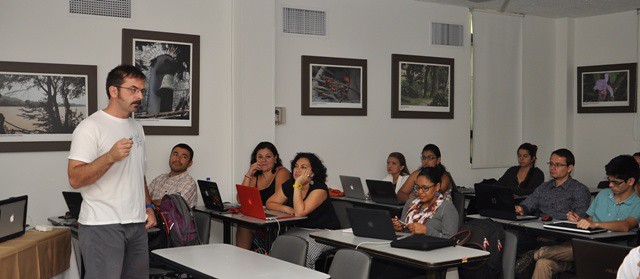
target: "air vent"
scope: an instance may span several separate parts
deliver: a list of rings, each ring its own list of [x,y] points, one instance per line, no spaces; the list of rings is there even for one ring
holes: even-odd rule
[[[431,41],[432,45],[462,46],[463,46],[463,26],[461,25],[449,24],[432,22]]]
[[[294,8],[283,7],[283,33],[322,36],[326,36],[326,12],[324,11],[311,10]]]
[[[131,18],[131,0],[69,0],[69,12],[72,14],[79,14],[101,16],[113,17],[122,18]]]

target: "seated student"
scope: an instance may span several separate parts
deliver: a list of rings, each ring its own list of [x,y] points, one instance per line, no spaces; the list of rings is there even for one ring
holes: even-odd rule
[[[282,185],[281,189],[277,189],[274,195],[269,198],[266,204],[267,209],[288,213],[297,216],[306,216],[307,218],[295,224],[304,229],[296,228],[290,230],[285,234],[292,235],[297,235],[306,239],[309,244],[309,250],[307,255],[306,266],[313,269],[315,266],[315,262],[322,252],[332,248],[318,243],[308,235],[316,229],[340,229],[340,224],[329,197],[328,188],[325,183],[327,176],[327,170],[320,159],[314,153],[298,153],[292,161],[291,166],[293,173],[293,178],[288,180]]]
[[[418,174],[414,188],[416,197],[407,201],[404,207],[402,215],[400,219],[396,217],[392,219],[395,231],[401,231],[406,230],[414,234],[424,234],[436,237],[445,238],[449,238],[458,231],[458,213],[454,205],[449,201],[445,200],[443,196],[439,191],[441,183],[441,179],[445,172],[443,166],[430,167],[422,168]],[[407,225],[404,225],[399,221],[401,220]]]
[[[399,152],[393,152],[389,154],[387,161],[387,175],[381,180],[392,182],[396,187],[396,193],[401,188],[410,174],[407,167],[406,160],[403,154]]]
[[[194,151],[188,144],[180,143],[173,147],[170,154],[169,161],[170,172],[157,176],[148,186],[149,194],[154,204],[159,205],[163,195],[179,193],[192,208],[197,205],[197,200],[196,181],[187,173],[187,169],[193,164],[193,159]]]
[[[271,142],[260,142],[254,149],[251,155],[249,171],[244,175],[242,185],[255,187],[259,189],[262,202],[265,205],[267,201],[281,187],[283,183],[291,178],[291,173],[282,165],[282,161],[276,148]],[[239,225],[236,232],[236,246],[246,249],[251,249],[254,242],[256,245],[256,250],[263,251],[265,242],[267,237],[264,233],[256,235],[256,231]]]
[[[434,167],[441,164],[441,155],[440,150],[435,144],[428,144],[422,149],[421,160],[421,168],[430,167]],[[417,176],[421,169],[419,169],[411,173],[411,174],[397,193],[398,198],[401,202],[405,202],[411,198],[416,196],[413,192],[413,188]],[[446,168],[442,165],[445,171],[441,181],[440,193],[444,195],[444,199],[451,200],[451,192],[456,186],[450,173],[446,171]]]
[[[522,196],[530,195],[544,180],[544,175],[542,171],[534,165],[537,159],[536,155],[538,147],[535,145],[528,143],[523,143],[517,150],[518,161],[519,165],[509,168],[498,181],[499,185],[507,186],[515,188],[515,194]]]

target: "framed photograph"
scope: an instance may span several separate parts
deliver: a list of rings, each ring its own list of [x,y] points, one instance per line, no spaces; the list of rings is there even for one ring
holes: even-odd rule
[[[340,115],[363,116],[367,116],[367,60],[359,59],[340,58],[309,56],[302,56],[302,83],[301,97],[302,107],[302,115]]]
[[[0,62],[0,152],[65,151],[69,151],[72,134],[76,126],[84,119],[97,110],[97,66],[14,62]]]
[[[139,110],[132,116],[141,121],[146,135],[199,135],[199,79],[200,37],[196,35],[191,35],[137,30],[123,29],[122,38],[122,63],[134,65],[143,71],[147,77],[145,86],[147,90]]]
[[[392,118],[421,118],[454,119],[454,59],[448,58],[392,54],[392,76],[391,80],[392,84],[391,115]]]
[[[636,79],[637,63],[630,63],[626,64],[618,64],[578,67],[577,74],[577,93],[578,113],[631,113],[636,112],[636,93],[637,81]]]

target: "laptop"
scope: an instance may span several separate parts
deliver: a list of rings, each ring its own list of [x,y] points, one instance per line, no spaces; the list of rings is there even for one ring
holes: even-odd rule
[[[339,175],[342,187],[345,194],[345,197],[364,200],[366,199],[366,196],[360,178],[351,176]]]
[[[83,199],[81,193],[79,192],[63,191],[62,193],[65,201],[69,210],[70,216],[72,218],[78,220],[81,207],[81,206]]]
[[[355,236],[389,240],[396,240],[397,236],[392,223],[389,211],[384,210],[360,208],[346,208],[347,215],[352,228],[353,233]]]
[[[28,195],[18,197],[14,197],[0,201],[0,242],[15,238],[21,236],[25,233],[27,212],[27,207]]]
[[[217,183],[211,181],[203,180],[197,180],[198,185],[206,208],[215,211],[222,212],[232,208],[237,208],[239,205],[228,203],[223,203],[219,190]]]
[[[371,198],[371,200],[377,203],[393,205],[400,205],[405,203],[399,202],[395,190],[395,186],[392,182],[386,181],[375,180],[367,179],[366,182]]]
[[[544,228],[552,229],[585,234],[592,234],[605,232],[607,231],[606,229],[598,228],[590,228],[586,229],[578,228],[576,224],[577,223],[566,221],[557,221],[559,222],[555,222],[543,225]]]
[[[236,184],[237,193],[239,202],[241,206],[240,210],[242,214],[252,217],[264,220],[272,220],[288,218],[295,217],[286,213],[278,212],[269,210],[269,213],[266,213],[262,203],[261,197],[258,188]]]
[[[517,221],[537,219],[537,216],[528,215],[520,216],[515,213],[515,207],[516,203],[514,197],[515,192],[513,188],[499,185],[480,183],[474,185],[476,200],[476,207],[479,214],[486,217]]]
[[[574,262],[576,274],[576,278],[587,279],[599,279],[616,278],[618,269],[629,252],[633,247],[622,246],[613,244],[577,239],[572,239],[573,248]]]

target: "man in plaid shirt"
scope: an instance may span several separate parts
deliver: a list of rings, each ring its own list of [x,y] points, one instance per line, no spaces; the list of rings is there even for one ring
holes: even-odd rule
[[[196,184],[193,178],[187,173],[187,169],[192,165],[194,152],[192,148],[186,144],[180,143],[173,147],[170,155],[169,162],[170,172],[157,176],[149,185],[149,193],[154,203],[158,205],[164,195],[178,193],[186,200],[190,207],[194,207],[197,202]]]

